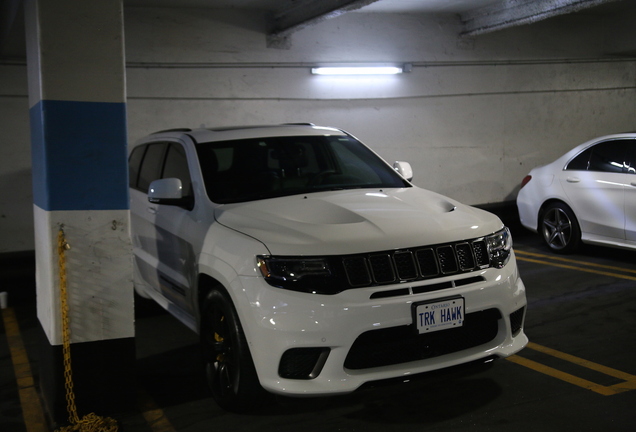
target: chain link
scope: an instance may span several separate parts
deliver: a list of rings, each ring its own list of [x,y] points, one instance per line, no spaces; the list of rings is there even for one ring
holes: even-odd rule
[[[104,418],[91,413],[80,419],[77,413],[77,409],[75,399],[73,379],[72,375],[70,341],[70,325],[67,286],[66,265],[66,252],[70,247],[65,238],[64,232],[61,228],[58,233],[58,240],[57,244],[61,308],[62,322],[63,354],[65,387],[67,407],[70,425],[61,428],[57,432],[69,432],[73,431],[88,432],[118,432],[118,426],[116,420],[109,418]]]

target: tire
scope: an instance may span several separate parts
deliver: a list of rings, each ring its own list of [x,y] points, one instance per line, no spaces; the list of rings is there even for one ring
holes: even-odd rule
[[[565,204],[560,202],[556,202],[548,205],[541,215],[540,220],[540,232],[542,235],[545,243],[553,252],[565,254],[574,252],[580,246],[581,240],[581,231],[577,220],[572,210]]]
[[[237,412],[245,412],[261,405],[267,399],[267,395],[260,385],[244,334],[234,306],[227,295],[217,290],[212,290],[204,302],[202,309],[200,338],[202,348],[206,379],[213,398],[220,407],[228,411]]]

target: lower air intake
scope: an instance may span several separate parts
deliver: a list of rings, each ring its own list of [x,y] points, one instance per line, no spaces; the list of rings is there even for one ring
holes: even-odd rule
[[[462,327],[429,333],[417,334],[412,326],[405,326],[367,331],[358,337],[348,354],[344,364],[345,368],[354,370],[386,366],[436,357],[475,347],[492,341],[498,335],[498,320],[503,318],[497,308],[467,314]]]
[[[283,355],[279,367],[279,374],[282,378],[304,380],[316,378],[320,373],[329,354],[330,348],[293,348],[288,350]]]

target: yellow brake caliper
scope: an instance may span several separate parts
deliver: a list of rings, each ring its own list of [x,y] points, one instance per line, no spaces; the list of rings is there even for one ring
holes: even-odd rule
[[[223,342],[224,340],[224,338],[222,336],[215,332],[214,337],[216,342]],[[219,353],[216,358],[216,359],[218,362],[222,362],[224,359],[224,355],[223,353]],[[225,317],[224,316],[221,318],[221,322],[223,322]]]

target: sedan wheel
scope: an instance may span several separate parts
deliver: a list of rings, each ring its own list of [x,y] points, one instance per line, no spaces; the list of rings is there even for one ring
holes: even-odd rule
[[[569,207],[561,203],[555,203],[548,206],[542,215],[541,220],[541,232],[546,245],[555,252],[560,253],[571,253],[579,246],[581,235],[579,226],[574,214]]]

